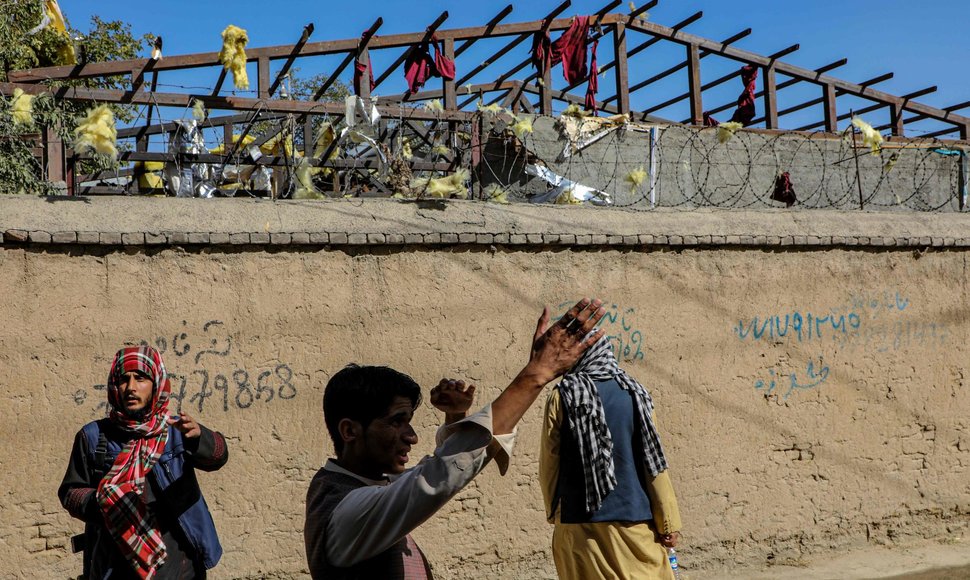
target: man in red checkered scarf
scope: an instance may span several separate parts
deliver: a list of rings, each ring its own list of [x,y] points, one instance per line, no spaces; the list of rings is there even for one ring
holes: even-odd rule
[[[160,354],[149,346],[124,347],[115,356],[107,382],[109,418],[87,424],[78,434],[68,469],[58,493],[66,510],[88,524],[85,533],[85,578],[202,578],[222,553],[211,517],[195,480],[194,468],[210,471],[220,468],[229,459],[224,436],[205,428],[185,413],[175,417],[169,414],[170,384]]]

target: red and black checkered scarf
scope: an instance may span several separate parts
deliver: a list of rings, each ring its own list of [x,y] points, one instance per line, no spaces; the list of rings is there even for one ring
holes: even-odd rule
[[[134,437],[122,448],[110,470],[98,484],[97,498],[108,530],[125,557],[141,578],[151,579],[166,559],[166,548],[154,517],[148,509],[143,497],[147,476],[163,452],[168,438],[168,407],[171,388],[160,354],[153,348],[146,346],[125,347],[116,354],[107,382],[110,422]],[[134,371],[141,372],[152,378],[154,384],[152,398],[144,413],[137,417],[130,417],[124,411],[122,390],[123,374]]]

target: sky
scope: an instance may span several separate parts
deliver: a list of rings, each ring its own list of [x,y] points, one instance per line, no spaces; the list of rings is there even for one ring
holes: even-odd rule
[[[701,10],[705,17],[684,29],[688,32],[720,41],[750,26],[754,32],[734,46],[766,55],[798,42],[802,48],[782,61],[812,69],[846,57],[848,64],[830,74],[856,83],[892,71],[896,77],[874,87],[898,95],[936,85],[938,92],[917,99],[926,104],[942,107],[970,100],[970,85],[964,60],[970,53],[970,2],[963,0],[943,5],[899,0],[804,0],[796,1],[744,0],[662,1],[648,13],[651,22],[670,26]],[[136,34],[151,33],[164,37],[166,55],[219,51],[221,30],[231,23],[248,30],[251,47],[296,43],[304,25],[312,21],[316,27],[311,41],[357,38],[380,15],[384,20],[381,35],[421,31],[446,9],[450,15],[442,29],[483,25],[509,3],[500,1],[452,2],[422,0],[352,2],[292,0],[269,2],[263,0],[134,2],[130,0],[61,0],[61,9],[74,27],[87,30],[91,16],[128,21]],[[683,49],[661,42],[631,59],[631,82],[646,78],[683,60]],[[637,109],[686,91],[686,76],[682,73],[633,94],[632,103]],[[193,73],[172,73],[159,78],[160,90],[189,90],[180,87],[213,86],[219,72],[215,69]],[[539,20],[559,4],[554,0],[533,0],[517,3],[505,23]],[[482,42],[458,60],[458,73],[473,68],[506,41]],[[525,58],[529,43],[525,44],[476,78],[477,83],[492,80]],[[734,101],[742,86],[738,80],[705,94],[705,109]],[[802,83],[782,92],[781,107],[820,96],[815,86]],[[738,67],[737,63],[711,56],[703,61],[702,78],[706,82]],[[319,57],[300,64],[302,75],[323,72],[337,65],[334,58]],[[587,14],[599,10],[606,3],[577,0],[562,15]],[[404,85],[402,71],[379,88],[386,94],[400,92]],[[816,120],[821,109],[783,119],[783,127],[792,128],[803,119]],[[686,117],[686,102],[656,114],[679,121]],[[376,71],[391,63],[397,55],[384,50],[374,56]],[[873,112],[872,124],[887,122],[889,117]],[[924,124],[914,131],[930,131],[936,126]],[[847,100],[844,107],[865,106]],[[628,42],[647,40],[647,36],[636,36]],[[630,10],[625,3],[615,10]],[[612,84],[601,80],[601,88]]]

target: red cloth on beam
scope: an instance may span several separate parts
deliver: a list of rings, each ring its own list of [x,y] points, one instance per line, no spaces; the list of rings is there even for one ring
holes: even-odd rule
[[[588,16],[576,16],[569,28],[551,45],[553,63],[562,62],[564,78],[570,85],[584,78],[587,73],[587,50],[589,42],[588,37]]]
[[[576,16],[569,28],[556,41],[552,42],[547,31],[541,30],[535,33],[533,41],[533,51],[532,62],[536,69],[541,75],[547,70],[556,64],[563,63],[563,75],[568,84],[572,84],[584,78],[587,72],[586,63],[587,59],[589,16]]]
[[[589,76],[585,101],[585,109],[592,112],[595,115],[597,111],[596,93],[598,92],[598,68],[596,55],[598,44],[598,40],[592,42],[591,53],[591,59]]]
[[[731,121],[740,123],[745,126],[749,125],[755,116],[755,90],[756,80],[758,76],[758,68],[751,65],[745,65],[741,70],[742,83],[746,86],[744,90],[739,97],[737,109],[732,117]]]
[[[744,126],[749,125],[755,116],[755,94],[756,82],[758,75],[758,68],[751,65],[745,65],[741,70],[741,79],[745,87],[738,99],[738,104],[736,109],[730,120],[732,122],[739,122]],[[714,127],[721,124],[706,111],[703,115],[703,125],[709,127]]]
[[[354,77],[353,81],[355,93],[359,97],[361,93],[361,85],[364,72],[369,72],[369,77],[370,91],[374,90],[375,86],[373,73],[373,69],[369,61],[366,65],[355,59]],[[362,34],[361,39],[366,35],[366,31]]]
[[[375,84],[373,75],[373,71],[369,64],[365,64],[355,60],[354,83],[355,94],[359,96],[361,93],[361,84],[363,75],[365,71],[369,71],[369,82],[371,91],[375,88]]]
[[[440,77],[453,81],[455,77],[455,65],[454,60],[445,57],[437,37],[433,35],[431,42],[434,46],[435,55],[432,59],[429,49],[429,43],[424,43],[420,46],[413,49],[404,63],[405,75],[409,88],[409,92],[414,93],[419,91],[430,77]]]

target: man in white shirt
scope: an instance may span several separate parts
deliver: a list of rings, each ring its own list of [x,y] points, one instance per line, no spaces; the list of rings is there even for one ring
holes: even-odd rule
[[[386,367],[349,366],[332,376],[324,393],[324,417],[337,454],[314,477],[309,488],[304,532],[310,576],[327,580],[365,578],[420,580],[433,578],[429,564],[409,534],[463,488],[494,458],[504,475],[515,440],[515,426],[548,383],[571,368],[587,348],[604,334],[603,329],[592,331],[605,313],[600,300],[582,299],[557,323],[550,325],[548,308],[544,310],[537,324],[529,361],[497,399],[477,413],[465,418],[475,388],[460,381],[444,380],[430,392],[432,404],[446,413],[446,422],[437,432],[435,452],[410,469],[405,467],[417,436],[409,423],[421,399],[420,387],[407,375]]]

